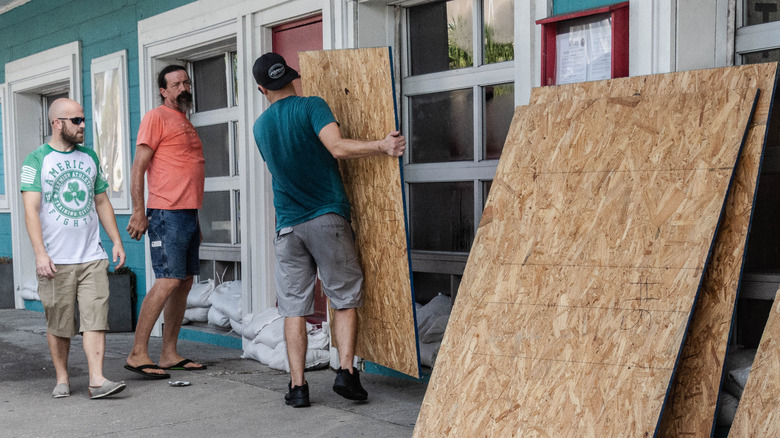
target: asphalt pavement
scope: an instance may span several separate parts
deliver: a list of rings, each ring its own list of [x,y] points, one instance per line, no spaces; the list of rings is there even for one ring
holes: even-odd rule
[[[369,394],[368,402],[354,402],[342,398],[331,390],[336,373],[330,369],[307,372],[312,407],[295,409],[284,404],[289,376],[253,360],[239,358],[242,351],[186,340],[179,340],[180,355],[207,365],[208,369],[200,371],[171,371],[171,380],[148,380],[123,368],[133,340],[133,333],[107,333],[104,375],[110,380],[124,380],[128,388],[115,396],[97,400],[89,400],[87,366],[80,335],[72,339],[69,364],[71,397],[55,399],[50,396],[56,380],[46,341],[45,319],[42,313],[24,310],[1,309],[0,318],[0,437],[215,437],[410,437],[428,384],[419,381],[362,373],[360,378]],[[150,349],[153,359],[159,352],[160,338],[151,338]],[[168,385],[168,381],[190,381],[190,386],[176,387]]]

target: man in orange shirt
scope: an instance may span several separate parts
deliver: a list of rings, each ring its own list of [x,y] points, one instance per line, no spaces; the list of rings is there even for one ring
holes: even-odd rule
[[[191,83],[186,70],[179,65],[168,65],[157,75],[162,104],[145,115],[140,126],[136,143],[136,153],[131,174],[131,196],[134,209],[127,228],[131,238],[139,241],[148,230],[151,257],[156,280],[144,299],[138,319],[133,348],[127,359],[125,368],[149,378],[170,378],[164,369],[201,370],[207,367],[182,357],[177,352],[177,341],[194,275],[199,274],[199,248],[201,237],[197,211],[202,207],[205,177],[204,159],[202,145],[195,129],[186,116],[192,105]],[[153,326],[164,310],[163,342],[158,365],[149,356],[148,344]],[[148,180],[148,200],[144,205],[144,173]]]

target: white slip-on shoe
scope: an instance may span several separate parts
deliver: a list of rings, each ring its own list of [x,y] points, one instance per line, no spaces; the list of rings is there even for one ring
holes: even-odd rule
[[[105,397],[116,394],[124,390],[126,386],[124,382],[114,382],[106,379],[103,384],[99,387],[89,386],[89,394],[91,399],[97,399]]]
[[[53,398],[61,398],[70,396],[70,391],[69,384],[67,383],[60,383],[55,386],[55,387],[52,393]]]

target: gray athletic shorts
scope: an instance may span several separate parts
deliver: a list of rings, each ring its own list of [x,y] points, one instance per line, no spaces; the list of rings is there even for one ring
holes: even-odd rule
[[[356,252],[354,233],[349,222],[338,214],[328,213],[298,225],[284,228],[277,232],[274,242],[276,261],[275,273],[278,311],[283,316],[306,316],[314,313],[314,288],[318,267],[320,274],[323,292],[330,300],[331,306],[335,309],[357,308],[363,304],[362,292],[363,275]]]

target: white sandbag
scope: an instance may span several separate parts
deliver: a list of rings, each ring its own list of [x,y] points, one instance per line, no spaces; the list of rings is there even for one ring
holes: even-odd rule
[[[209,307],[194,307],[185,309],[184,318],[191,322],[208,322]]]
[[[434,343],[441,342],[447,325],[450,314],[447,314],[436,317],[431,323],[427,324],[427,330],[423,333],[420,334],[420,342],[425,343]]]
[[[232,331],[238,334],[242,333],[243,328],[242,327],[242,322],[229,318],[229,324],[231,328]]]
[[[742,392],[744,389],[748,379],[751,370],[751,366],[745,367],[729,371],[728,374],[728,380],[734,385],[729,385],[729,388],[735,388],[733,392],[738,392],[735,394],[731,394],[740,399],[741,399]]]
[[[241,298],[241,280],[227,281],[218,285],[211,294],[210,299],[211,305],[224,314],[236,321],[242,321]]]
[[[245,339],[254,340],[262,329],[275,320],[282,318],[276,307],[270,307],[257,314],[248,314],[243,317],[243,330],[241,334]]]
[[[287,355],[286,346],[286,342],[282,341],[277,344],[273,350],[271,357],[267,365],[271,368],[287,372],[289,372],[289,363]]]
[[[284,318],[279,318],[268,324],[260,330],[257,336],[254,340],[255,343],[262,343],[271,348],[276,348],[278,344],[284,341]]]
[[[739,403],[738,399],[727,392],[721,390],[718,400],[718,409],[716,421],[716,425],[719,427],[730,427],[734,420]]]
[[[426,334],[434,320],[439,317],[445,315],[449,315],[451,312],[452,306],[450,297],[442,294],[439,294],[429,302],[421,307],[417,313],[417,321],[418,333],[421,338]]]
[[[211,304],[209,299],[212,293],[215,288],[213,279],[209,279],[198,283],[193,284],[187,298],[187,308],[199,307],[208,308]]]
[[[433,367],[437,358],[438,352],[440,348],[442,342],[430,343],[424,343],[420,342],[420,360],[422,365],[429,367]]]
[[[208,323],[219,327],[226,328],[230,328],[230,318],[215,307],[211,306],[208,311]]]
[[[724,368],[727,375],[723,382],[723,389],[733,396],[739,399],[745,386],[740,386],[736,380],[730,377],[731,371],[738,370],[742,370],[748,367],[748,374],[756,353],[756,349],[746,349],[739,346],[731,346],[725,359],[724,364]],[[744,375],[746,381],[747,374]]]
[[[40,301],[39,295],[37,291],[38,287],[38,283],[37,278],[34,277],[25,282],[20,290],[20,295],[23,299],[27,300],[36,301]]]
[[[286,342],[280,342],[273,351],[271,358],[267,364],[270,368],[279,370],[289,372],[289,361],[286,348]],[[309,370],[321,368],[329,363],[329,352],[326,350],[308,349],[306,353],[305,364],[305,370]]]
[[[274,349],[271,348],[261,343],[247,343],[241,358],[246,359],[252,359],[257,361],[265,365],[268,365],[274,353]]]
[[[326,328],[315,328],[309,332],[307,336],[308,342],[308,350],[328,350],[329,346],[329,336]]]

